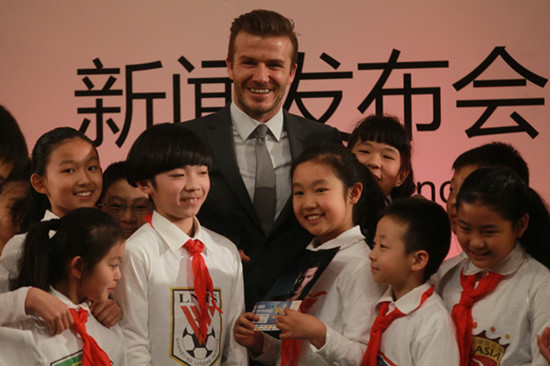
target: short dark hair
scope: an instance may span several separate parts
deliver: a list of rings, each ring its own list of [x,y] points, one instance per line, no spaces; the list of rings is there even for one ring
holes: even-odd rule
[[[152,126],[144,131],[134,142],[129,152],[127,159],[127,177],[129,184],[136,187],[138,182],[144,181],[148,179],[155,183],[154,177],[161,173],[190,165],[203,165],[210,168],[211,162],[211,157],[210,152],[207,147],[198,136],[182,124],[165,123]]]
[[[394,187],[391,192],[391,198],[407,197],[413,194],[416,189],[411,159],[412,158],[410,137],[401,123],[396,117],[388,115],[370,115],[359,121],[349,137],[348,146],[351,150],[358,142],[373,141],[389,145],[395,148],[399,151],[401,162],[401,171],[409,171],[408,175],[404,182],[398,187]]]
[[[230,30],[230,35],[228,49],[228,58],[233,62],[235,40],[239,32],[244,32],[258,36],[285,36],[289,38],[293,47],[293,51],[291,59],[291,66],[295,65],[297,61],[298,45],[297,35],[294,31],[294,22],[280,14],[273,11],[259,9],[241,15],[233,21]]]
[[[111,185],[120,180],[127,181],[127,163],[124,161],[118,161],[120,162],[115,162],[111,164],[104,170],[103,175],[103,186],[101,196],[98,202],[102,202],[106,192]]]
[[[452,166],[453,170],[459,170],[465,166],[474,165],[479,167],[496,166],[508,167],[516,172],[526,184],[529,184],[529,170],[528,165],[519,152],[512,145],[501,142],[491,142],[469,150],[463,153],[457,157]]]
[[[405,247],[405,253],[409,254],[419,250],[424,250],[429,254],[428,262],[424,271],[423,277],[423,281],[426,281],[436,272],[450,250],[451,230],[450,222],[446,212],[439,204],[418,196],[416,197],[401,198],[394,201],[383,210],[381,217],[388,216],[407,226],[406,232],[404,237]]]
[[[13,170],[16,171],[20,169],[24,169],[29,159],[29,154],[26,142],[24,137],[15,119],[9,111],[4,107],[0,105],[0,161],[10,164],[13,164]]]

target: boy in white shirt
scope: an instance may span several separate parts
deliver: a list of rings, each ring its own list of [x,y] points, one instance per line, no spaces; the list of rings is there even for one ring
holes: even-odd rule
[[[370,255],[373,277],[375,281],[391,285],[376,306],[378,316],[373,324],[367,349],[362,365],[459,365],[458,347],[453,323],[439,296],[433,292],[433,286],[428,279],[436,271],[448,252],[450,244],[450,224],[445,210],[437,204],[422,198],[406,198],[397,200],[385,209],[378,223],[375,238],[375,245]]]
[[[233,323],[244,310],[244,296],[241,261],[236,247],[227,239],[201,226],[195,216],[206,198],[210,185],[208,170],[210,163],[210,152],[195,134],[180,124],[163,124],[153,126],[142,133],[134,143],[128,155],[128,182],[149,195],[155,204],[155,210],[146,224],[136,231],[127,241],[127,250],[122,266],[123,278],[114,295],[125,313],[121,323],[128,347],[128,365],[247,365],[246,349],[235,343],[232,333]]]

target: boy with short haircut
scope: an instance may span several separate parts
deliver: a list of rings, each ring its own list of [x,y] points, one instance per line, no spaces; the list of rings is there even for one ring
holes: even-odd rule
[[[108,213],[118,221],[123,231],[124,238],[127,239],[140,227],[145,223],[145,217],[151,213],[153,209],[153,205],[146,194],[137,187],[132,187],[127,181],[126,175],[127,165],[125,161],[111,163],[103,173],[103,190],[98,205],[104,211]]]
[[[232,330],[234,322],[244,310],[244,296],[241,261],[236,247],[227,239],[201,226],[195,216],[207,196],[210,185],[208,170],[210,163],[210,153],[198,137],[181,124],[163,124],[153,126],[142,133],[134,143],[128,155],[128,181],[149,195],[155,204],[155,210],[150,218],[127,242],[127,249],[122,266],[123,277],[114,295],[125,313],[121,323],[128,347],[128,365],[247,365],[246,350],[234,341]]]
[[[430,276],[435,273],[449,250],[451,233],[449,220],[444,209],[434,202],[417,197],[396,200],[384,210],[377,226],[374,247],[370,254],[373,277],[375,281],[391,285],[386,293],[381,297],[376,306],[378,316],[373,324],[367,349],[362,365],[459,365],[459,355],[454,326],[450,316],[429,280]]]
[[[529,170],[528,165],[521,155],[512,145],[501,142],[491,142],[471,149],[464,152],[457,157],[452,165],[453,175],[451,180],[449,196],[447,202],[447,211],[452,225],[457,216],[456,209],[456,197],[464,180],[474,171],[482,167],[493,166],[502,166],[510,168],[516,172],[526,184],[529,184]]]

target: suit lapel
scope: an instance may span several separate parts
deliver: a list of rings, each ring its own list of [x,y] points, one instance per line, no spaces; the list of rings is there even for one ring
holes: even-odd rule
[[[218,169],[226,182],[237,197],[238,200],[253,220],[260,226],[260,223],[245,185],[240,174],[239,168],[236,162],[234,149],[233,132],[229,106],[227,106],[211,120],[207,134],[211,152]]]

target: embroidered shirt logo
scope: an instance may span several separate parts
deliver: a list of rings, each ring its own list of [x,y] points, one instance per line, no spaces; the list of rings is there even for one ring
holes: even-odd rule
[[[171,319],[172,323],[171,338],[171,357],[183,365],[191,365],[208,366],[214,364],[220,355],[220,340],[222,328],[220,314],[213,305],[214,300],[218,307],[222,308],[220,290],[214,289],[214,299],[208,298],[208,310],[207,333],[203,335],[200,331],[199,320],[199,308],[193,289],[183,288],[172,288],[172,310]]]
[[[487,336],[485,330],[477,335],[472,335],[472,365],[493,366],[500,366],[506,350],[510,344],[503,345],[499,342],[501,338],[492,339]]]

